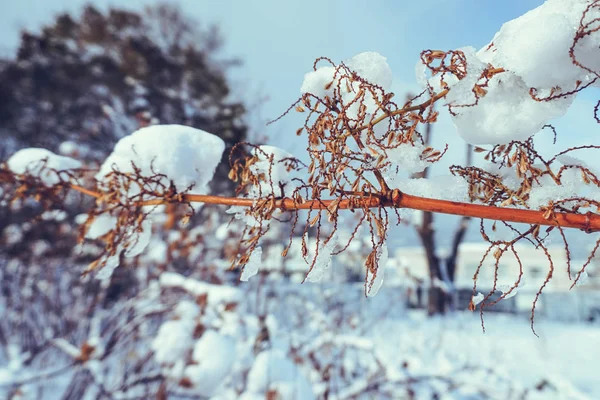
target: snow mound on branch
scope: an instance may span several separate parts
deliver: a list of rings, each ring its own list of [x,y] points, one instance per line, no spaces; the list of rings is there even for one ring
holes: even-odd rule
[[[310,253],[309,259],[309,263],[312,263],[313,267],[305,278],[311,282],[318,282],[320,281],[331,264],[332,258],[335,252],[338,241],[337,232],[330,237],[328,241],[324,240],[319,240],[317,252],[317,244],[310,242],[309,246],[315,246]]]
[[[476,295],[472,297],[472,301],[474,305],[477,305],[483,301],[485,297],[482,293],[477,293]]]
[[[528,87],[549,88],[556,86],[569,90],[574,88],[575,81],[579,80],[585,83],[588,79],[589,72],[574,64],[569,54],[584,10],[592,2],[588,0],[549,0],[540,6],[511,21],[505,23],[489,45],[485,47],[478,53],[481,59],[496,66],[500,66],[520,76]],[[574,57],[585,66],[597,72],[600,67],[600,61],[598,45],[600,41],[600,33],[594,32],[580,39],[574,49]],[[597,6],[590,9],[584,22],[600,17],[600,10]]]
[[[255,249],[250,256],[249,260],[243,268],[242,273],[240,279],[242,281],[248,281],[249,278],[257,274],[261,264],[262,250],[260,246]]]
[[[342,103],[345,105],[352,103],[355,99],[360,90],[360,82],[354,82],[350,83],[346,78],[340,80],[340,76],[346,72],[342,69],[338,70],[339,66],[334,67],[329,65],[319,68],[306,74],[300,90],[303,93],[310,93],[324,100],[326,96],[332,98],[337,92],[337,97],[341,97]],[[379,86],[385,91],[389,90],[392,84],[393,76],[391,69],[387,62],[387,58],[376,52],[363,52],[341,63],[362,78],[372,84]],[[371,93],[367,92],[363,102],[366,107],[366,112],[373,115],[377,110],[377,103]],[[346,111],[347,115],[352,118],[357,118],[360,104],[355,101]],[[347,91],[347,84],[349,84],[351,90]]]
[[[551,94],[566,93],[588,83],[599,76],[600,64],[599,50],[600,32],[594,32],[600,13],[600,7],[596,5],[583,14],[592,1],[588,0],[548,0],[542,5],[511,21],[505,23],[490,43],[477,52],[471,47],[458,49],[464,53],[467,63],[467,75],[459,81],[455,76],[447,74],[443,77],[450,89],[446,99],[453,113],[452,118],[459,134],[468,142],[475,144],[503,144],[514,140],[522,141],[537,133],[545,124],[564,115],[574,99],[574,95],[547,100]],[[427,77],[428,69],[420,60],[416,67],[417,79],[423,87],[429,85],[437,92],[442,91],[441,76]],[[506,70],[495,75],[481,88],[487,92],[477,98],[472,90],[475,83],[480,79],[481,73],[488,65]],[[582,35],[573,49],[573,55],[585,68],[576,65],[570,55],[570,50],[577,35]],[[538,100],[534,100],[530,91],[533,87]]]
[[[390,67],[387,63],[387,58],[376,52],[362,52],[343,62],[344,65],[372,84],[380,86],[386,90],[392,86],[393,75]],[[327,96],[331,97],[337,85],[338,81],[334,82],[328,90],[324,87],[334,80],[334,75],[336,71],[336,67],[330,66],[324,66],[305,74],[305,77],[301,87],[301,93],[310,93],[321,98]]]
[[[113,216],[108,213],[104,213],[95,217],[93,221],[87,229],[85,237],[89,239],[97,239],[106,234],[115,228],[117,223],[117,218]]]
[[[383,283],[385,270],[389,260],[389,256],[387,246],[385,243],[380,247],[378,248],[377,255],[378,267],[375,275],[371,270],[367,269],[367,284],[366,293],[368,297],[372,297],[376,296]]]
[[[302,179],[303,175],[295,164],[296,157],[290,153],[277,147],[268,145],[261,145],[252,149],[251,154],[257,160],[249,166],[249,171],[259,179],[259,185],[249,185],[247,194],[242,197],[246,198],[257,199],[271,196],[278,197],[292,197],[303,184]],[[247,214],[249,208],[241,206],[231,206],[226,212],[230,214],[235,214],[235,218],[243,221],[247,226],[252,227],[264,226],[266,221],[261,221],[254,216]]]
[[[295,178],[299,178],[296,169],[291,168],[290,162],[296,157],[286,151],[277,147],[268,145],[262,145],[252,150],[252,155],[259,160],[249,167],[250,171],[257,175],[264,175],[264,178],[258,187],[252,187],[250,197],[263,197],[273,194],[277,196],[291,197],[299,181],[294,181]]]
[[[452,108],[458,114],[453,117],[453,121],[460,135],[468,142],[472,144],[498,144],[505,143],[515,140],[525,140],[542,129],[548,121],[564,115],[574,99],[574,96],[546,101],[537,101],[532,98],[529,92],[529,87],[524,83],[522,78],[510,72],[505,72],[495,76],[490,80],[488,93],[483,97],[479,98],[478,104],[471,106],[474,102],[467,99],[457,100],[456,105],[470,105],[460,108]]]
[[[172,180],[178,192],[182,192],[193,186],[194,192],[202,194],[208,193],[208,185],[221,158],[225,148],[225,144],[221,138],[202,130],[180,125],[152,125],[138,130],[120,140],[116,145],[113,152],[102,165],[95,179],[101,182],[114,170],[124,173],[134,173],[134,165],[140,169],[141,175],[149,177],[159,174],[166,176],[161,179],[161,183],[168,187]],[[139,193],[138,185],[132,185],[127,194],[130,197]]]
[[[468,201],[468,183],[460,177],[454,176],[434,176],[430,178],[400,179],[394,179],[389,181],[390,185],[395,188],[400,188],[404,193],[424,197],[453,201]]]
[[[548,175],[543,175],[533,182],[529,195],[528,203],[531,208],[537,209],[548,204],[550,202],[573,198],[585,197],[592,200],[600,201],[600,189],[593,185],[588,185],[584,180],[580,169],[576,168],[570,168],[562,171],[560,179],[560,184],[558,184]],[[570,165],[588,167],[584,162],[573,157],[563,155],[558,159],[562,165]],[[590,168],[593,173],[598,174],[593,168]],[[567,207],[568,203],[562,205]]]
[[[391,87],[393,79],[393,75],[390,67],[387,63],[387,58],[376,52],[364,52],[358,54],[347,60],[344,63],[347,67],[356,72],[357,74],[371,83],[380,86],[386,90]]]
[[[384,175],[394,175],[396,170],[404,172],[413,173],[422,172],[429,164],[421,158],[423,152],[426,146],[419,142],[415,142],[414,144],[408,143],[403,143],[396,147],[384,150],[392,164],[383,171]]]
[[[60,173],[66,171],[81,168],[82,164],[78,161],[68,157],[58,155],[46,149],[40,148],[27,148],[18,151],[7,160],[7,165],[10,170],[17,174],[29,174],[40,179],[45,186],[52,186],[56,184],[60,181]]]
[[[303,93],[310,93],[320,98],[333,97],[333,93],[335,88],[334,84],[328,85],[333,81],[336,70],[336,68],[332,66],[321,66],[316,71],[312,71],[306,74],[300,90]]]

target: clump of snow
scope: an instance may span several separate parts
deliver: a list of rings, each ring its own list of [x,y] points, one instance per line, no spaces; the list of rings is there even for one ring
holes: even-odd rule
[[[250,190],[249,197],[264,197],[270,195],[291,197],[299,181],[293,181],[298,177],[297,170],[291,167],[290,163],[295,157],[285,150],[269,145],[262,145],[252,150],[252,154],[257,160],[254,164],[250,165],[249,170],[254,174],[258,176],[265,176],[258,187],[253,186]]]
[[[194,303],[185,299],[179,303],[176,308],[174,314],[179,318],[165,322],[161,325],[157,334],[151,344],[154,354],[155,359],[161,364],[172,365],[184,360],[193,343],[193,335],[196,324],[195,318],[199,315],[199,307]]]
[[[85,237],[89,239],[96,239],[106,234],[112,230],[116,228],[117,218],[113,216],[109,213],[104,213],[97,216],[95,216],[93,221],[88,227]]]
[[[452,89],[446,97],[448,103],[456,102],[460,104],[471,104],[475,102],[475,96],[473,92],[473,87],[480,79],[483,72],[487,66],[487,63],[478,58],[475,48],[469,46],[467,47],[459,48],[458,51],[462,51],[465,57],[466,63],[466,75],[460,80],[455,81],[451,86]]]
[[[591,2],[587,0],[550,0],[523,15],[504,24],[492,40],[493,45],[484,47],[479,53],[482,59],[496,66],[500,66],[520,76],[528,87],[549,88],[556,86],[569,90],[575,87],[575,82],[579,80],[585,83],[589,72],[573,64],[569,51],[578,28],[581,17],[586,6]],[[575,58],[591,69],[597,71],[600,67],[600,60],[597,56],[600,35],[596,32],[581,38],[575,49]],[[588,14],[585,22],[600,17],[600,10],[594,6]]]
[[[600,67],[597,44],[600,39],[600,32],[593,32],[593,27],[578,31],[580,20],[585,9],[591,2],[586,0],[550,0],[535,9],[503,25],[491,42],[476,53],[472,47],[458,49],[464,53],[467,63],[467,75],[460,80],[455,76],[447,73],[442,77],[450,90],[445,98],[453,113],[453,121],[460,135],[468,142],[474,144],[500,144],[515,140],[525,140],[536,133],[551,120],[563,116],[573,101],[574,95],[558,98],[548,101],[535,101],[530,93],[530,88],[535,88],[539,98],[548,97],[554,89],[558,88],[559,93],[565,93],[598,77],[597,71]],[[416,67],[417,79],[423,86],[431,86],[436,93],[442,90],[441,75],[428,78],[426,66],[420,60]],[[494,75],[483,89],[487,93],[475,96],[473,88],[480,78],[483,70],[489,66],[501,68],[505,71]],[[600,8],[596,6],[589,9],[583,20],[584,26],[600,16]],[[571,58],[569,52],[575,37],[583,32],[574,49],[574,56],[585,68],[576,65]]]
[[[558,184],[548,175],[543,176],[534,181],[530,190],[528,204],[530,207],[536,209],[548,205],[548,202],[584,196],[589,199],[600,200],[600,191],[595,185],[587,185],[582,176],[581,171],[577,168],[571,168],[563,170],[560,179],[560,184]],[[585,166],[585,164],[573,157],[561,157],[560,160],[563,165],[572,165]]]
[[[105,161],[96,175],[96,179],[102,183],[106,177],[115,169],[123,173],[134,173],[134,165],[139,169],[142,176],[149,177],[158,174],[166,175],[159,181],[167,187],[173,182],[178,192],[183,192],[192,185],[195,193],[203,194],[208,192],[208,185],[221,158],[225,147],[223,140],[216,136],[202,130],[180,125],[155,125],[140,129],[125,137],[118,142],[113,151]],[[139,187],[132,184],[126,196],[131,197],[139,193]]]
[[[208,330],[202,336],[194,345],[192,357],[195,363],[187,366],[185,369],[184,375],[192,381],[198,393],[204,396],[209,396],[213,395],[230,375],[233,366],[236,359],[236,347],[235,343],[232,339],[213,330]]]
[[[226,224],[222,224],[216,229],[214,234],[216,239],[220,240],[224,240],[228,237],[230,230],[229,224],[224,223]]]
[[[585,270],[580,273],[578,278],[576,282],[574,280],[574,284],[577,286],[585,285],[586,283],[590,281],[589,274]]]
[[[257,355],[256,359],[248,375],[248,381],[247,390],[244,394],[245,398],[253,398],[249,395],[260,395],[262,399],[271,390],[276,390],[281,399],[297,399],[310,400],[315,398],[311,385],[297,365],[287,358],[281,350],[270,350],[264,351]]]
[[[262,249],[259,245],[259,247],[255,248],[250,256],[248,261],[243,268],[240,279],[242,281],[248,281],[249,278],[257,274],[262,262],[261,258],[262,256]]]
[[[144,259],[154,263],[163,264],[167,262],[168,246],[166,242],[162,240],[155,240],[150,241],[152,242],[148,246],[148,251],[144,255]]]
[[[119,253],[111,256],[106,255],[102,257],[99,261],[103,265],[96,275],[96,278],[100,280],[107,281],[112,275],[114,271],[119,265],[120,260],[119,259]]]
[[[378,265],[376,276],[371,270],[367,269],[366,292],[367,297],[373,297],[377,294],[383,283],[385,270],[387,266],[389,258],[388,249],[385,243],[380,247],[378,248],[376,256]]]
[[[141,177],[158,177],[155,187],[146,187],[151,190],[160,190],[174,185],[178,193],[193,188],[195,193],[203,194],[208,192],[208,186],[220,161],[225,145],[222,139],[207,132],[190,127],[178,125],[156,125],[140,129],[119,141],[96,175],[101,187],[109,185],[105,180],[114,170],[124,174],[133,174],[137,169]],[[123,252],[126,257],[135,257],[141,254],[151,240],[152,225],[150,220],[146,220],[138,227],[128,227],[123,234],[125,238],[118,249],[115,256],[107,256],[100,261],[107,264],[97,275],[102,279],[107,279],[118,265],[119,255]],[[92,239],[98,238],[116,228],[117,218],[107,212],[95,218],[89,228],[86,237]],[[122,182],[121,190],[123,196],[131,198],[140,194],[140,185]],[[156,213],[159,209],[153,208],[148,211]]]
[[[233,303],[238,302],[242,300],[242,294],[237,288],[228,286],[208,284],[208,283],[198,281],[173,272],[165,272],[160,275],[159,282],[161,287],[166,288],[170,288],[177,287],[182,289],[195,296],[206,294],[208,297],[208,301],[209,305],[219,304],[224,302]]]
[[[78,153],[79,151],[79,147],[76,142],[70,141],[64,141],[66,142],[62,142],[59,146],[59,153],[66,156],[72,156]]]
[[[3,237],[7,245],[13,245],[18,243],[22,240],[24,236],[24,232],[21,226],[17,224],[10,224],[4,228],[3,233]]]
[[[506,143],[513,140],[525,140],[539,131],[550,120],[563,116],[574,99],[574,96],[547,101],[534,101],[529,92],[529,88],[521,77],[511,72],[504,72],[493,77],[488,84],[488,92],[484,97],[480,97],[477,105],[452,109],[457,115],[452,118],[459,134],[468,142],[474,144],[497,144]],[[474,104],[468,101],[459,103],[467,105]]]
[[[594,77],[586,70],[574,64],[569,54],[569,50],[577,33],[580,20],[585,8],[591,2],[582,0],[549,0],[540,6],[517,18],[504,24],[489,45],[483,47],[476,55],[480,60],[497,68],[504,68],[506,72],[496,75],[490,80],[487,95],[480,98],[477,106],[456,110],[460,114],[453,120],[459,132],[468,142],[475,144],[492,144],[505,143],[511,140],[524,140],[537,132],[549,121],[564,115],[574,99],[573,95],[548,101],[534,101],[529,92],[530,88],[536,88],[541,97],[549,95],[551,89],[558,87],[564,92],[575,89],[578,81],[584,84]],[[596,72],[600,66],[597,55],[600,35],[597,31],[580,39],[574,51],[574,57]],[[593,6],[585,19],[589,21],[600,16],[599,8]]]
[[[343,62],[348,68],[355,72],[361,77],[371,83],[380,86],[386,90],[391,87],[393,79],[393,74],[390,67],[387,62],[387,58],[376,52],[362,52]]]
[[[58,155],[48,150],[40,148],[27,148],[18,151],[7,160],[7,165],[10,170],[17,174],[29,174],[40,179],[43,184],[47,186],[52,186],[60,182],[61,178],[65,178],[63,172],[81,168],[82,164],[78,161],[68,157]]]
[[[26,361],[27,353],[23,352],[16,344],[9,343],[6,347],[6,358],[2,367],[0,367],[0,385],[5,386],[11,385],[14,381],[19,379]]]
[[[155,338],[152,343],[152,348],[155,352],[154,356],[159,363],[174,363],[178,360],[184,357],[188,347],[188,343],[192,335],[194,327],[189,321],[173,320],[162,324]]]
[[[387,175],[386,180],[391,187],[400,188],[404,193],[419,196],[454,201],[468,201],[468,184],[463,178],[455,176],[435,176],[427,179],[423,178],[409,179],[406,178],[400,179],[395,176]]]
[[[518,286],[517,286],[513,288],[514,284],[497,284],[496,288],[501,291],[503,296],[504,296],[504,299],[508,299],[514,297],[518,292]]]
[[[488,64],[479,59],[474,48],[469,46],[456,49],[464,54],[466,63],[466,74],[460,81],[455,75],[449,74],[438,74],[434,76],[429,76],[430,71],[421,60],[418,61],[415,69],[417,81],[422,88],[429,88],[438,93],[447,87],[453,88],[446,97],[449,103],[460,99],[462,103],[470,104],[474,98],[472,91],[474,85],[480,78],[482,73]]]
[[[332,82],[337,69],[332,66],[323,66],[314,71],[305,74],[304,80],[300,89],[301,93],[310,93],[320,98],[333,97],[335,86]]]
[[[419,142],[415,142],[414,144],[408,143],[403,143],[396,147],[384,150],[388,159],[391,163],[391,165],[387,167],[384,173],[389,176],[393,176],[395,174],[396,170],[411,173],[415,173],[422,172],[428,165],[427,161],[423,160],[421,157],[425,146]]]
[[[337,234],[336,232],[328,241],[323,240],[319,241],[318,253],[316,247],[311,254],[309,259],[313,266],[306,278],[309,282],[319,282],[331,264],[333,254],[338,243]]]
[[[485,297],[483,294],[479,293],[476,294],[476,295],[472,297],[472,301],[474,305],[477,305],[483,301]]]
[[[67,217],[68,216],[66,212],[62,210],[49,210],[42,213],[41,218],[46,221],[64,221]]]
[[[328,65],[306,74],[301,87],[301,93],[310,93],[322,99],[326,96],[331,98],[335,97],[340,98],[344,105],[352,103],[356,98],[361,86],[359,82],[350,82],[349,78],[341,78],[345,71],[339,66],[334,67]],[[343,65],[371,84],[377,85],[387,91],[391,87],[393,76],[391,69],[387,63],[386,58],[377,52],[363,52],[343,62]],[[363,102],[367,113],[374,114],[378,109],[377,103],[370,92],[366,92]],[[357,118],[360,104],[356,102],[345,112],[352,118]],[[347,85],[351,88],[348,92]]]
[[[159,363],[170,364],[174,364],[179,360],[185,357],[189,347],[189,343],[192,337],[194,326],[190,321],[178,320],[164,322],[160,327],[157,335],[152,342],[151,347],[154,351],[154,357]]]

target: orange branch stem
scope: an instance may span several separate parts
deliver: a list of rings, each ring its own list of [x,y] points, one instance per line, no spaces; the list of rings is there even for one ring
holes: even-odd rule
[[[500,207],[482,205],[429,198],[404,194],[394,190],[389,198],[384,197],[376,194],[371,197],[356,197],[341,200],[338,205],[338,209],[353,209],[385,207],[404,208],[439,213],[502,221],[549,226],[560,226],[564,228],[575,228],[590,232],[600,231],[600,215],[592,213],[582,214],[556,213],[549,219],[544,216],[545,212],[541,211]],[[180,202],[187,203],[201,203],[233,206],[252,207],[257,199],[224,197],[209,195],[185,194]],[[289,198],[274,201],[274,206],[283,210],[320,209],[325,211],[336,199],[322,200],[309,200],[301,203]],[[145,202],[141,205],[155,205],[179,202],[162,199],[154,199]],[[80,191],[78,187],[73,187],[73,189]],[[95,197],[100,197],[96,192]]]
[[[71,188],[83,194],[93,197],[97,198],[101,197],[101,194],[97,192],[83,187],[78,185],[71,184],[70,187]]]

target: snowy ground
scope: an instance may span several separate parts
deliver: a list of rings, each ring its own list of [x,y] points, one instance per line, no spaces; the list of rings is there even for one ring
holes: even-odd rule
[[[169,399],[252,400],[276,399],[285,400],[359,400],[368,399],[453,400],[516,399],[543,400],[554,399],[595,400],[600,398],[600,381],[597,367],[600,356],[600,324],[568,323],[552,321],[542,315],[537,318],[535,326],[538,337],[533,333],[527,316],[486,312],[484,333],[478,312],[460,311],[441,317],[427,318],[424,311],[406,310],[405,289],[385,285],[376,297],[366,298],[361,284],[298,284],[259,276],[240,286],[213,285],[171,273],[163,273],[159,288],[156,284],[129,309],[117,307],[115,316],[134,315],[133,320],[125,319],[88,338],[97,348],[88,361],[69,370],[69,354],[80,357],[79,338],[56,338],[40,361],[29,365],[21,364],[18,349],[0,362],[0,398],[19,386],[17,399],[142,399],[155,397],[157,386],[123,386],[123,364],[145,360],[141,373],[135,372],[126,381],[162,375]],[[74,389],[71,383],[81,380],[90,386],[90,390]],[[159,310],[167,312],[153,322],[141,323]],[[114,337],[120,337],[111,354],[104,352]],[[234,303],[239,306],[226,308],[221,305]],[[126,332],[115,335],[122,327]],[[128,336],[137,329],[140,334]],[[13,334],[10,341],[19,342]]]
[[[528,318],[489,313],[485,315],[485,334],[482,330],[478,313],[465,312],[442,318],[426,319],[422,313],[416,312],[403,319],[387,319],[373,327],[372,333],[377,351],[383,359],[405,358],[417,370],[421,369],[425,372],[452,376],[451,371],[462,366],[480,366],[493,368],[495,372],[505,377],[518,387],[530,387],[547,382],[552,386],[560,387],[564,392],[559,398],[582,398],[600,399],[600,380],[597,367],[600,356],[600,326],[587,324],[565,324],[540,320],[535,322],[539,338],[532,334]],[[474,373],[471,383],[484,389],[492,389],[485,380],[478,380]],[[540,398],[558,398],[548,392]],[[530,393],[531,398],[535,398],[535,393]]]
[[[299,336],[315,335],[315,343],[328,334],[334,337],[343,337],[346,342],[366,350],[358,354],[360,361],[349,361],[341,351],[337,362],[349,370],[369,369],[371,355],[381,368],[380,372],[362,374],[347,387],[338,383],[337,398],[411,398],[409,389],[413,389],[416,399],[600,399],[600,381],[597,370],[600,353],[600,324],[553,322],[541,315],[535,319],[535,328],[539,338],[532,332],[529,315],[513,315],[488,312],[484,315],[485,333],[478,312],[460,311],[443,317],[427,318],[424,311],[407,310],[402,306],[402,288],[384,287],[375,298],[365,298],[358,285],[343,285],[327,288],[305,284],[289,288],[294,292],[300,293],[315,303],[304,302],[305,310],[298,310],[298,303],[291,302],[289,293],[278,295],[269,310],[280,325],[276,336],[281,339],[288,335],[292,343]],[[295,328],[290,313],[307,313],[311,321],[330,320],[328,329],[308,327]],[[322,394],[323,381],[313,384],[315,395]],[[320,304],[321,311],[314,310],[311,304]],[[347,396],[353,392],[361,395],[357,397]],[[327,383],[336,388],[336,381]],[[404,384],[411,379],[415,382],[409,385]]]

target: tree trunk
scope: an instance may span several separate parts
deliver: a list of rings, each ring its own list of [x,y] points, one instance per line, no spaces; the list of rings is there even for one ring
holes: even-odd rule
[[[425,253],[427,260],[430,282],[428,293],[427,312],[429,316],[437,314],[443,314],[445,311],[446,297],[444,292],[438,284],[442,279],[440,264],[441,260],[436,255],[435,233],[433,229],[433,214],[427,212],[423,214],[423,219],[420,227],[418,231]]]
[[[465,236],[470,218],[466,217],[462,218],[452,238],[450,253],[447,258],[440,260],[436,255],[436,249],[434,223],[434,215],[430,212],[423,212],[423,219],[416,227],[418,233],[426,255],[430,280],[430,287],[428,291],[428,297],[427,311],[429,316],[437,314],[443,314],[448,310],[453,310],[455,307],[455,295],[454,284],[456,272],[456,264],[458,253],[458,249]],[[430,145],[432,138],[432,125],[427,123],[424,138],[425,145]],[[467,144],[466,151],[466,165],[472,165],[472,146]],[[411,178],[427,178],[430,169],[426,167],[423,171],[413,174]],[[445,282],[447,290],[440,287],[439,282]]]

